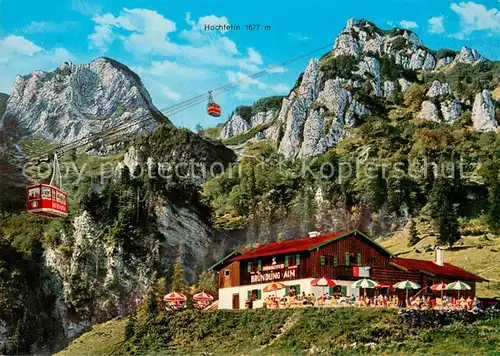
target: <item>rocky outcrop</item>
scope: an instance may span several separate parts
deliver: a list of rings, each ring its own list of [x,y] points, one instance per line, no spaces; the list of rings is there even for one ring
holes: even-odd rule
[[[384,81],[383,94],[384,97],[389,97],[393,96],[396,92],[396,87],[394,82],[390,81]]]
[[[10,95],[3,93],[0,92],[0,118],[2,117],[5,111],[7,102]],[[1,125],[1,121],[0,123]]]
[[[263,112],[259,112],[252,116],[247,120],[243,118],[238,114],[234,114],[227,123],[226,123],[221,131],[220,138],[223,139],[228,139],[234,136],[240,135],[245,133],[251,130],[252,128],[274,119],[276,112],[273,110]]]
[[[439,121],[439,113],[438,109],[435,104],[431,101],[422,101],[422,105],[421,110],[418,115],[419,118],[427,120],[435,121]]]
[[[486,58],[481,55],[477,50],[469,48],[470,47],[463,46],[458,54],[453,61],[453,65],[460,63],[464,63],[471,64],[486,61]]]
[[[456,99],[452,99],[454,100],[448,100],[443,102],[442,101],[440,106],[441,108],[441,112],[443,117],[443,121],[447,123],[453,123],[455,122],[462,116],[463,112],[461,103]]]
[[[475,130],[480,131],[485,131],[496,130],[499,126],[496,120],[495,115],[495,109],[492,98],[491,94],[488,90],[484,90],[480,93],[476,94],[473,106],[472,115],[473,126]]]
[[[367,77],[367,73],[372,78],[370,81],[375,95],[380,96],[384,95],[381,89],[381,82],[380,63],[378,59],[370,56],[365,56],[362,61],[359,62],[358,67],[358,71],[353,73],[360,76]]]
[[[236,114],[232,116],[230,120],[226,123],[221,131],[220,138],[223,139],[227,139],[234,136],[242,134],[248,131],[252,128],[250,124],[239,115]]]
[[[401,92],[403,92],[404,93],[412,83],[406,79],[405,78],[401,78],[397,80],[399,81],[398,82],[400,87]]]
[[[355,118],[368,115],[369,111],[360,103],[354,99],[350,91],[342,87],[340,80],[327,80],[323,89],[316,100],[315,105],[322,107],[320,110],[312,110],[309,114],[304,125],[303,138],[298,155],[298,157],[307,157],[322,154],[339,142],[340,139],[348,133],[343,126],[352,126],[355,122]]]
[[[30,75],[17,77],[13,89],[6,106],[2,121],[8,117],[17,119],[23,129],[32,134],[62,143],[67,143],[130,120],[141,119],[141,124],[128,127],[125,133],[151,131],[156,125],[157,121],[169,122],[153,105],[150,96],[137,75],[121,63],[108,58],[100,58],[87,64],[79,65],[64,62],[53,72],[34,71]]]
[[[286,112],[281,112],[277,122],[284,122],[284,134],[279,146],[279,152],[286,157],[295,157],[300,150],[303,134],[303,128],[307,117],[307,113],[310,107],[319,94],[321,81],[323,74],[319,71],[318,64],[318,60],[312,59],[307,67],[305,71],[300,85],[297,89],[297,93],[292,92],[288,98],[292,103]]]
[[[442,84],[442,83],[436,80],[432,84],[428,91],[427,90],[426,96],[432,98],[444,95],[442,96],[452,94],[452,92],[451,88],[448,83],[446,83]]]
[[[386,55],[394,59],[396,64],[400,65],[406,69],[417,70],[434,70],[451,63],[474,63],[487,60],[475,50],[464,46],[461,51],[454,59],[448,56],[437,59],[433,52],[423,47],[423,43],[417,35],[409,30],[403,29],[395,29],[391,31],[384,31],[378,28],[372,23],[362,20],[358,21],[352,18],[348,20],[346,26],[336,40],[334,44],[333,51],[335,56],[346,55],[355,56],[370,52],[380,55]]]
[[[158,277],[157,272],[170,270],[177,255],[181,257],[186,281],[190,283],[195,282],[197,274],[203,266],[212,261],[222,252],[214,247],[211,229],[207,222],[191,209],[178,207],[159,197],[152,197],[146,202],[154,213],[157,234],[144,235],[140,242],[135,242],[136,253],[130,253],[122,243],[105,235],[102,228],[87,211],[73,219],[73,232],[60,234],[60,245],[48,248],[44,252],[45,266],[57,279],[49,282],[51,286],[59,286],[56,303],[56,315],[64,329],[64,338],[71,339],[89,328],[94,324],[119,315],[124,315],[136,307],[136,302],[141,300],[149,288]]]
[[[437,63],[435,69],[438,69],[447,65],[453,62],[454,57],[442,57],[437,60]]]

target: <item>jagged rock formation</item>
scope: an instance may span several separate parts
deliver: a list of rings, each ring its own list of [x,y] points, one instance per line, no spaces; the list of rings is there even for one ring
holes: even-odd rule
[[[453,61],[453,64],[463,63],[472,64],[480,62],[486,61],[486,58],[481,55],[477,50],[464,46],[459,53],[455,58]]]
[[[453,95],[452,90],[448,83],[442,83],[436,80],[432,82],[432,83],[425,96],[430,99],[422,102],[421,111],[416,115],[420,118],[438,122],[442,121],[448,123],[456,122],[461,116],[463,112],[462,105],[456,98],[450,100],[449,97]],[[439,101],[437,104],[435,100]]]
[[[234,136],[240,135],[245,133],[251,130],[252,128],[274,119],[276,112],[273,110],[258,112],[250,117],[248,120],[246,120],[238,114],[234,114],[227,123],[226,123],[221,131],[220,138],[223,139],[228,139]]]
[[[427,90],[426,96],[433,98],[441,95],[445,95],[452,94],[452,91],[450,87],[447,83],[442,84],[442,83],[436,80],[432,84],[428,91]]]
[[[54,72],[34,71],[30,75],[17,77],[3,116],[2,122],[8,117],[16,119],[27,133],[39,136],[62,143],[67,143],[86,136],[90,133],[100,131],[131,119],[142,118],[150,118],[147,122],[129,128],[126,132],[141,132],[154,130],[157,121],[169,122],[153,105],[150,96],[137,75],[121,63],[108,58],[100,58],[88,64],[76,65],[66,62],[60,65]]]
[[[498,124],[495,117],[495,108],[492,99],[491,93],[487,90],[484,90],[480,93],[476,94],[473,106],[472,115],[473,126],[475,130],[480,131],[485,131],[494,130],[498,129]]]
[[[473,65],[487,60],[475,50],[465,47],[458,53],[450,50],[433,51],[424,47],[418,36],[409,30],[397,29],[384,31],[367,21],[350,19],[341,34],[337,37],[332,51],[323,56],[321,60],[312,59],[292,91],[283,101],[276,120],[273,125],[260,133],[262,138],[268,138],[278,141],[278,151],[287,158],[311,156],[321,154],[338,143],[343,137],[349,134],[348,128],[356,124],[357,119],[374,114],[360,92],[372,96],[389,99],[406,92],[413,82],[423,82],[417,78],[417,70],[431,72],[444,66],[464,63]],[[420,111],[414,116],[427,120],[449,123],[456,122],[464,113],[464,106],[454,93],[449,83],[434,80],[428,89]],[[476,115],[476,122],[489,122],[489,124],[476,124],[475,127],[484,127],[493,125],[494,112],[485,98],[481,113]],[[242,123],[245,131],[249,127]],[[235,117],[235,123],[242,121]]]
[[[0,93],[0,118],[2,117],[5,111],[7,100],[8,102],[9,95],[4,93]]]

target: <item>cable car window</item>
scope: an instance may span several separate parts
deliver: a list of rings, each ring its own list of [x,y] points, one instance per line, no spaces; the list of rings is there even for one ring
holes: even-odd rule
[[[45,199],[50,199],[51,197],[51,192],[50,188],[44,187],[42,189],[42,198]]]
[[[52,200],[55,201],[56,199],[56,192],[53,188],[52,190]]]
[[[29,200],[38,199],[40,198],[40,188],[36,187],[38,188],[33,188],[29,190],[28,194],[28,198]]]

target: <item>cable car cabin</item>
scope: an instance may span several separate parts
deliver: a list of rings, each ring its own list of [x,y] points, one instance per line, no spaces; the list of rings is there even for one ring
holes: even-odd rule
[[[208,103],[207,107],[207,111],[209,115],[215,117],[219,117],[221,113],[221,109],[219,105],[215,103],[211,102],[212,103]]]
[[[48,184],[41,184],[27,187],[27,195],[26,208],[28,213],[35,215],[52,218],[60,217],[64,217],[68,215],[67,194],[64,192]]]

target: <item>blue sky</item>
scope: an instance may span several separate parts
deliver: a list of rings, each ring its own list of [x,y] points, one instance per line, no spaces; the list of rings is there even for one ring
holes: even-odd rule
[[[463,45],[475,48],[489,59],[500,60],[500,0],[454,1],[401,0],[301,1],[291,0],[283,2],[269,0],[209,1],[172,0],[150,1],[139,0],[111,1],[61,0],[32,1],[2,0],[0,4],[0,91],[10,93],[15,76],[37,70],[53,70],[63,61],[86,63],[101,56],[111,57],[127,65],[140,75],[156,106],[162,109],[265,68],[333,42],[350,17],[369,19],[382,28],[401,27],[410,28],[420,36],[426,46],[434,49],[443,48],[459,49]],[[286,94],[310,58],[305,58],[284,67],[279,67],[272,73],[216,97],[216,101],[222,105],[223,115],[217,120],[206,115],[204,105],[199,105],[170,117],[175,124],[193,129],[198,122],[208,128],[226,120],[231,111],[238,105],[250,105],[260,97]],[[241,25],[240,31],[204,31],[204,24],[220,24]],[[260,30],[250,31],[245,29],[246,24],[260,24]],[[324,52],[318,52],[313,56],[318,58]],[[266,25],[272,26],[269,30],[262,29]]]

